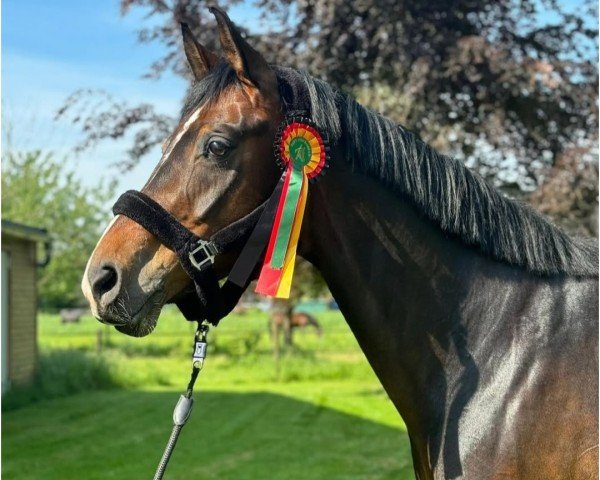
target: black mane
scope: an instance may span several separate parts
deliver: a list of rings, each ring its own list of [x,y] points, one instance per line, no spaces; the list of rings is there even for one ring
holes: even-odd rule
[[[598,276],[598,254],[597,243],[591,240],[571,237],[530,207],[506,197],[457,160],[441,154],[402,127],[360,105],[349,96],[334,89],[328,84],[296,70],[276,67],[281,96],[286,110],[304,110],[309,112],[314,122],[322,129],[355,170],[375,178],[409,202],[445,232],[497,260],[522,267],[531,272],[542,275]],[[184,109],[184,114],[200,103],[216,100],[223,89],[237,81],[232,69],[225,64],[219,64],[210,75],[191,88]]]

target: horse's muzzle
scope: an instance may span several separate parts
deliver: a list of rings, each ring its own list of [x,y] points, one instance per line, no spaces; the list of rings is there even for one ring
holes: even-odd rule
[[[96,305],[97,315],[102,318],[110,311],[112,306],[118,298],[121,289],[122,279],[122,273],[120,268],[116,264],[105,262],[91,268],[88,274],[88,280],[93,298]]]

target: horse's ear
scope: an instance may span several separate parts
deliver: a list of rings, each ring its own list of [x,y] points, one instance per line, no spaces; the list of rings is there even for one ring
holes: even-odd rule
[[[267,92],[277,88],[277,80],[274,72],[269,66],[265,59],[244,40],[239,31],[231,21],[225,12],[214,6],[209,8],[210,11],[216,18],[218,26],[221,44],[223,49],[225,58],[235,71],[238,79],[248,86],[256,88],[264,92]]]
[[[190,67],[196,80],[202,79],[218,61],[218,57],[199,43],[198,43],[190,29],[186,23],[181,23],[184,49]]]

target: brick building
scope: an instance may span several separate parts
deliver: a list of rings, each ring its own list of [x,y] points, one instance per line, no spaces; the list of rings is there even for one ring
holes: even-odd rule
[[[49,237],[47,231],[18,223],[2,220],[1,241],[1,329],[2,336],[1,351],[2,393],[12,384],[26,383],[32,379],[37,361],[37,268],[48,262],[49,258],[40,263],[38,259],[38,243],[44,243],[47,258],[49,252]]]

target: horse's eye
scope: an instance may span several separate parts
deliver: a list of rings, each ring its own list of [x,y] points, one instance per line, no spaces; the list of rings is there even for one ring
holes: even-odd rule
[[[225,155],[229,150],[229,145],[222,140],[211,140],[207,147],[208,153],[216,157],[221,157]]]

